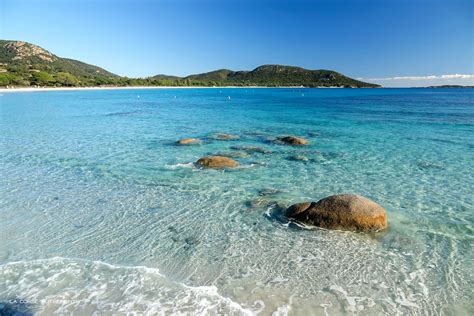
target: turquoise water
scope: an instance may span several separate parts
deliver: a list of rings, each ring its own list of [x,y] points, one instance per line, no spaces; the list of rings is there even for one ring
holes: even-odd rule
[[[473,314],[474,166],[474,91],[470,89],[161,89],[4,93],[0,98],[0,304],[0,308],[48,315],[54,312],[80,315],[134,312],[148,314],[165,313],[260,315],[430,314],[461,315]],[[373,199],[387,209],[390,230],[373,235],[318,229],[303,229],[290,225],[278,216],[278,205],[319,199],[337,193],[357,193]],[[241,166],[234,170],[200,170],[192,163],[206,154],[236,152]],[[275,144],[271,139],[284,135],[299,135],[311,141],[308,147],[294,147]],[[174,141],[186,137],[200,137],[204,143],[194,146],[175,146]],[[212,139],[217,132],[239,135],[240,139],[225,142]],[[238,146],[259,146],[266,153],[246,153]],[[293,161],[292,156],[304,156],[306,161]]]

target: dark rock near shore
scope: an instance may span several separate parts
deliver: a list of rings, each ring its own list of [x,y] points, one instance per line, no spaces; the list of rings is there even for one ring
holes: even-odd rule
[[[292,136],[285,136],[283,137],[279,137],[278,136],[277,141],[281,143],[290,145],[299,146],[307,145],[308,143],[309,142],[305,139],[300,137]]]
[[[206,168],[222,169],[223,168],[234,168],[238,166],[239,164],[238,162],[230,158],[222,156],[207,156],[202,158],[201,158],[195,163],[199,166]]]
[[[295,204],[289,207],[285,213],[286,217],[302,223],[330,229],[335,229],[355,231],[363,231],[367,232],[374,231],[379,231],[387,228],[387,218],[386,211],[378,204],[362,196],[349,194],[340,194],[328,197],[316,202],[307,202]]]

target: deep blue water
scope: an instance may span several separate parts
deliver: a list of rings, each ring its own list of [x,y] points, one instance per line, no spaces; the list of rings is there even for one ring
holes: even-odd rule
[[[208,89],[168,89],[63,91],[2,94],[0,105],[0,300],[22,299],[30,303],[25,307],[40,314],[111,312],[173,312],[241,314],[354,314],[472,314],[474,211],[474,89]],[[390,230],[374,235],[315,229],[298,229],[278,219],[271,201],[284,205],[315,200],[337,193],[357,193],[373,199],[387,210]],[[235,170],[201,170],[192,163],[206,154],[239,154],[240,167]],[[282,135],[298,135],[310,140],[307,147],[278,146],[271,140]],[[204,140],[199,146],[176,146],[175,140],[192,136]],[[238,140],[220,141],[212,138],[217,132],[241,136]],[[242,146],[259,146],[267,153],[249,153],[231,148]]]

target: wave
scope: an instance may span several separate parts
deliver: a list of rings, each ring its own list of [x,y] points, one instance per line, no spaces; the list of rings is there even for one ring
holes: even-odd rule
[[[43,315],[57,313],[62,314],[87,315],[95,313],[112,313],[165,314],[214,314],[255,315],[258,311],[247,309],[230,299],[219,294],[216,286],[201,286],[195,287],[172,281],[160,273],[158,269],[141,266],[118,266],[99,261],[91,261],[58,257],[48,259],[42,259],[7,263],[0,266],[0,300],[4,300],[0,306],[13,306],[20,304],[31,306],[31,313]]]

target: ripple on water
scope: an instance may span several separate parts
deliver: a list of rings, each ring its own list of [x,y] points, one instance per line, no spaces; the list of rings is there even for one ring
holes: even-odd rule
[[[140,91],[144,103],[126,91],[61,93],[58,100],[50,93],[5,95],[2,105],[0,172],[0,235],[10,237],[0,242],[0,297],[23,299],[50,299],[71,300],[69,304],[7,305],[9,309],[21,308],[63,312],[79,309],[86,315],[95,311],[190,312],[233,314],[255,313],[326,314],[472,314],[473,256],[473,154],[470,150],[472,127],[461,122],[448,123],[436,101],[439,95],[430,90],[362,90],[338,89],[305,90],[304,101],[299,90],[259,90],[244,94],[243,90],[229,90],[232,100],[223,100],[216,90]],[[317,200],[343,191],[368,196],[387,209],[391,229],[381,234],[369,235],[294,226],[278,217],[276,210],[292,203]],[[230,171],[202,170],[194,167],[195,160],[212,153],[232,155],[245,167]],[[204,137],[218,130],[241,136],[232,142],[207,140],[200,146],[178,147],[173,143],[184,136]],[[311,137],[309,145],[302,148],[276,146],[270,141],[279,135],[299,135]],[[472,118],[472,102],[462,107],[463,94],[449,94],[448,103],[466,111],[459,120]],[[307,156],[308,161],[288,161],[289,156]],[[418,113],[406,115],[407,104]]]

